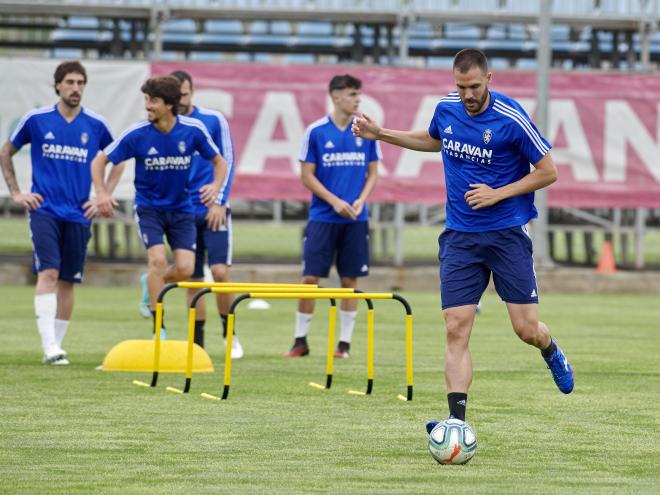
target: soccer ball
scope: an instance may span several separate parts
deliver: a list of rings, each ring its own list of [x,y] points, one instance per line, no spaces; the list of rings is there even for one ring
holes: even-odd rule
[[[467,423],[458,419],[448,419],[437,424],[430,433],[428,446],[432,457],[440,464],[464,464],[470,461],[476,452],[477,446],[477,441],[475,433]]]

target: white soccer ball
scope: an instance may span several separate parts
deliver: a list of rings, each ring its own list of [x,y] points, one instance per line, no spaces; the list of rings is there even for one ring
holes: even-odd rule
[[[433,458],[440,464],[464,464],[470,461],[476,452],[477,446],[477,441],[476,436],[473,430],[466,422],[456,419],[448,419],[439,423],[434,427],[429,436],[429,450]]]

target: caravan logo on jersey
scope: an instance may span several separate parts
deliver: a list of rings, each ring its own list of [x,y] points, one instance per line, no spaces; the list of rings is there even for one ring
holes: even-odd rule
[[[56,144],[42,143],[42,157],[50,159],[57,159],[82,163],[87,163],[88,149],[80,147],[74,146]]]
[[[363,152],[333,152],[331,153],[324,153],[322,156],[322,166],[325,167],[360,166],[366,166],[366,154]]]
[[[443,144],[442,148],[443,152],[449,156],[469,161],[480,164],[491,164],[493,151],[492,150],[450,139],[444,138],[442,139]]]
[[[192,156],[188,155],[189,156],[177,156],[155,157],[149,157],[144,159],[145,166],[148,171],[180,170],[185,170],[190,167]]]

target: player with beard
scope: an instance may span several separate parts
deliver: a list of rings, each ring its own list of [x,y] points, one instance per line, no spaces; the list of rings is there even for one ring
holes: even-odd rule
[[[400,131],[381,128],[366,115],[354,120],[353,134],[369,139],[377,139],[413,150],[442,153],[447,191],[446,228],[439,238],[439,250],[442,305],[446,328],[445,373],[450,417],[465,420],[467,394],[473,375],[469,341],[475,317],[475,310],[492,274],[497,292],[506,304],[513,330],[522,341],[539,349],[560,391],[569,394],[574,386],[572,369],[560,347],[538,315],[538,293],[532,255],[532,243],[525,225],[538,215],[533,203],[535,191],[553,183],[557,177],[557,170],[550,153],[550,144],[542,137],[521,106],[512,98],[488,89],[492,77],[485,54],[475,49],[464,49],[455,56],[452,68],[457,90],[441,99],[437,105],[428,130]],[[431,421],[426,425],[429,433],[438,421]]]
[[[200,120],[178,115],[181,94],[179,80],[170,76],[148,79],[142,86],[147,114],[147,120],[139,122],[125,130],[120,137],[98,154],[92,164],[92,174],[99,210],[105,216],[112,216],[116,203],[104,186],[102,179],[104,169],[109,162],[116,164],[135,157],[135,216],[141,238],[147,250],[148,264],[147,280],[152,315],[155,319],[156,298],[166,283],[187,280],[193,274],[196,238],[194,210],[187,185],[194,154],[198,152],[208,162],[207,166],[213,170],[212,181],[200,187],[198,191],[199,201],[208,207],[216,203],[218,194],[227,172],[227,163]],[[210,230],[220,230],[222,217],[207,215]],[[165,235],[173,255],[173,264],[169,266],[164,243]],[[160,333],[164,338],[164,326]]]
[[[87,82],[86,70],[79,61],[66,61],[57,66],[54,75],[54,89],[60,100],[57,104],[33,110],[24,115],[0,152],[0,163],[13,201],[29,210],[29,225],[33,248],[33,269],[37,275],[34,305],[43,351],[43,362],[52,365],[69,365],[66,352],[62,347],[74,306],[74,284],[82,282],[91,220],[97,213],[97,204],[89,199],[91,181],[90,164],[96,153],[112,141],[111,131],[104,118],[80,105]],[[12,156],[25,144],[31,144],[32,183],[31,192],[22,193],[16,179]],[[121,174],[122,166],[111,172],[105,187],[113,191]]]

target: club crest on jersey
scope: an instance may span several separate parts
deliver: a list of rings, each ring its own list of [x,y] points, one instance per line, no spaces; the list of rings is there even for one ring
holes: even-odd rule
[[[80,137],[82,145],[86,145],[89,139],[89,135],[85,132],[83,132]]]
[[[485,144],[487,144],[491,141],[492,137],[492,130],[490,129],[486,129],[483,133],[483,140]]]
[[[363,139],[361,137],[357,137],[356,136],[355,141],[357,147],[362,147],[363,143]]]
[[[180,153],[185,153],[186,151],[186,144],[184,141],[180,141],[178,144],[178,148]]]

